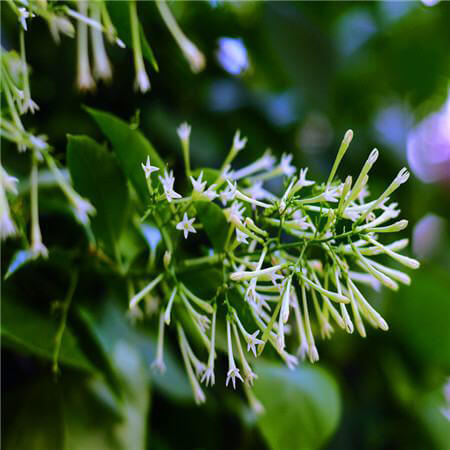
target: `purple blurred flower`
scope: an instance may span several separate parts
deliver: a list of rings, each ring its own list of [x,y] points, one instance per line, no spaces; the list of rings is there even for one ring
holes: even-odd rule
[[[415,226],[413,232],[413,253],[420,258],[430,258],[436,251],[442,243],[444,235],[444,225],[445,223],[443,219],[433,214],[426,214]]]
[[[228,72],[233,75],[240,75],[245,72],[248,68],[249,63],[248,60],[247,50],[241,39],[237,38],[233,38],[223,37],[218,40],[219,47],[216,54],[219,64]]]
[[[440,111],[431,114],[410,131],[407,142],[407,146],[408,162],[416,176],[425,182],[434,182],[450,179],[450,95]]]

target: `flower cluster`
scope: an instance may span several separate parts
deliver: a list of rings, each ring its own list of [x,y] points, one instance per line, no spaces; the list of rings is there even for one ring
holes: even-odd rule
[[[368,174],[378,157],[378,150],[373,149],[355,180],[350,175],[342,182],[336,178],[338,167],[353,137],[352,130],[346,132],[327,181],[320,184],[309,179],[307,167],[298,171],[292,164],[292,155],[284,154],[279,162],[269,151],[247,167],[233,170],[231,164],[238,153],[246,146],[247,140],[236,132],[228,155],[219,171],[191,171],[189,159],[190,126],[183,124],[178,129],[188,179],[193,189],[183,196],[171,171],[152,166],[149,158],[142,165],[149,189],[150,207],[146,217],[159,227],[166,250],[164,266],[158,276],[130,299],[130,309],[139,308],[139,303],[151,290],[161,298],[157,354],[154,367],[164,372],[164,328],[175,322],[180,349],[196,401],[201,404],[206,398],[200,383],[207,385],[215,384],[215,363],[219,350],[215,339],[220,335],[225,342],[228,361],[226,384],[235,387],[237,382],[243,382],[250,404],[257,405],[257,401],[249,389],[257,375],[252,368],[252,362],[270,345],[291,369],[303,358],[313,363],[319,360],[316,338],[330,338],[336,328],[365,337],[367,325],[383,330],[389,329],[386,321],[367,299],[362,286],[379,289],[381,285],[397,291],[399,283],[410,284],[410,278],[406,273],[388,266],[380,257],[388,257],[409,268],[419,268],[418,261],[398,253],[408,245],[408,239],[399,239],[387,244],[383,242],[386,234],[403,230],[407,225],[407,220],[397,220],[400,213],[397,203],[391,201],[392,193],[410,177],[407,169],[402,169],[381,195],[370,200],[368,186]],[[217,205],[228,235],[223,249],[183,261],[182,253],[175,250],[178,244],[209,225],[197,216],[199,205],[208,202]],[[201,298],[178,277],[179,269],[196,268],[212,265],[222,268],[223,280],[212,299]],[[284,177],[284,190],[278,195],[268,191],[263,183],[276,177]],[[159,215],[163,208],[165,212],[164,222]],[[189,340],[194,340],[201,344],[194,347]]]
[[[110,44],[125,48],[125,42],[120,38],[111,18],[107,3],[103,0],[75,0],[75,10],[71,7],[74,2],[48,2],[44,0],[33,1],[29,0],[8,0],[8,4],[16,15],[20,26],[21,46],[23,46],[23,33],[28,30],[29,22],[36,17],[40,17],[46,21],[55,42],[60,43],[60,34],[77,38],[77,85],[80,90],[94,90],[96,85],[96,80],[110,81],[112,74],[111,64],[108,58],[105,46],[105,38]],[[127,44],[132,47],[137,89],[144,93],[150,89],[150,81],[144,63],[144,51],[155,71],[159,70],[158,65],[142,30],[138,15],[136,0],[129,0],[125,6],[128,11],[131,38]],[[198,72],[204,69],[205,63],[205,57],[192,42],[183,33],[172,14],[166,2],[162,0],[158,0],[155,4],[164,22],[190,65],[193,72]],[[29,89],[24,91],[24,103],[32,111],[38,107],[30,100]],[[89,38],[91,42],[93,65],[91,68],[89,51]],[[22,56],[25,50],[21,48]]]

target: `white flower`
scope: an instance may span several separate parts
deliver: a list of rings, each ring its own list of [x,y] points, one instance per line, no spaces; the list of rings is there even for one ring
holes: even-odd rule
[[[206,386],[207,386],[211,385],[212,387],[215,383],[215,378],[214,367],[212,367],[208,366],[204,372],[201,379],[202,384],[204,381]]]
[[[248,333],[244,336],[247,343],[247,352],[252,351],[255,357],[257,356],[256,353],[256,345],[265,344],[262,340],[257,338],[258,335],[260,331],[258,330],[251,334]]]
[[[19,21],[21,24],[24,30],[27,31],[27,27],[26,18],[27,20],[30,16],[30,15],[29,11],[26,8],[20,7],[19,9],[18,7],[19,17]],[[31,17],[35,17],[35,13],[34,15],[32,12]]]
[[[225,206],[228,202],[234,200],[236,193],[236,186],[230,185],[228,185],[226,189],[222,191],[219,195],[223,205]]]
[[[240,243],[243,243],[248,244],[248,240],[247,242],[248,237],[246,234],[237,228],[236,229],[236,241]]]
[[[204,55],[192,42],[185,38],[181,44],[181,48],[184,54],[190,65],[191,69],[195,74],[203,70],[206,64]]]
[[[293,175],[295,173],[296,169],[291,163],[293,156],[292,154],[283,154],[281,158],[280,165],[281,171],[282,169],[283,174],[289,177]]]
[[[183,231],[185,239],[188,237],[188,233],[190,232],[192,233],[196,233],[196,231],[192,224],[195,220],[195,217],[191,219],[189,219],[187,214],[185,211],[183,218],[183,220],[176,225],[176,229],[182,231]]]
[[[228,222],[235,224],[242,224],[243,216],[245,209],[242,203],[237,201],[235,201],[230,207],[224,210],[224,213]]]
[[[181,198],[181,195],[174,191],[173,187],[174,185],[175,179],[173,175],[173,171],[167,172],[167,169],[165,172],[164,178],[160,176],[159,177],[160,180],[163,186],[164,191],[168,202],[171,202],[172,199],[176,199]]]
[[[17,232],[16,227],[11,217],[9,211],[9,207],[8,210],[4,210],[1,215],[0,220],[0,238],[3,240],[10,236],[14,236]]]
[[[322,195],[324,199],[328,202],[338,202],[337,194],[338,196],[339,194],[339,188],[334,188],[336,189],[328,189],[324,191]]]
[[[92,204],[87,200],[84,199],[77,194],[74,198],[74,210],[76,218],[78,219],[80,223],[85,224],[89,223],[89,215],[93,215],[96,211]]]
[[[239,75],[246,71],[249,65],[247,51],[241,39],[223,37],[218,40],[219,48],[216,54],[219,63],[226,71],[234,75]]]
[[[237,152],[241,151],[245,146],[247,142],[247,138],[246,137],[242,138],[240,136],[240,130],[237,130],[234,136],[233,141],[233,149]]]
[[[229,369],[227,373],[226,384],[227,387],[229,382],[231,378],[234,390],[236,386],[236,378],[240,379],[243,383],[243,380],[239,370],[236,366],[234,361],[232,345],[231,334],[231,329],[229,320],[227,318],[227,335],[228,355]]]
[[[177,129],[177,133],[179,137],[182,141],[186,141],[189,139],[191,131],[191,127],[187,122],[183,122]]]
[[[298,229],[303,230],[307,229],[312,227],[310,223],[308,222],[307,217],[302,214],[300,210],[296,210],[293,214],[293,219],[292,221]]]
[[[143,93],[147,92],[150,88],[151,86],[149,78],[145,70],[145,68],[141,67],[136,74],[135,87],[135,88],[140,90],[142,94]]]
[[[315,184],[315,182],[311,180],[307,180],[306,177],[306,173],[307,175],[308,168],[304,168],[300,170],[299,180],[295,183],[294,187],[294,191],[297,191],[304,187],[310,186],[314,184]]]
[[[33,256],[33,258],[37,258],[40,256],[44,257],[42,258],[47,258],[48,256],[48,250],[42,242],[41,240],[36,240],[36,241],[32,243],[31,249],[30,249]]]
[[[276,197],[271,193],[265,189],[263,187],[263,181],[255,181],[250,188],[246,189],[246,191],[245,191],[248,195],[254,199],[263,199],[274,200]]]
[[[212,201],[219,196],[218,195],[215,190],[217,186],[217,184],[214,184],[210,186],[203,194],[205,196],[211,201]]]
[[[148,179],[151,175],[151,173],[158,171],[159,171],[159,168],[155,166],[152,166],[150,162],[150,158],[148,155],[146,163],[147,164],[141,163],[141,165],[145,173],[145,177]]]
[[[2,182],[5,189],[10,192],[14,194],[17,194],[17,190],[16,185],[17,184],[19,180],[15,177],[10,175],[0,166],[1,174],[1,182]]]
[[[207,183],[206,181],[202,181],[203,173],[203,171],[201,171],[197,180],[194,179],[194,177],[190,176],[190,179],[193,186],[194,191],[201,193],[203,192],[205,188]]]
[[[23,114],[29,111],[30,111],[33,115],[35,111],[39,110],[39,106],[33,101],[29,95],[24,99],[22,104],[21,107],[21,113]]]

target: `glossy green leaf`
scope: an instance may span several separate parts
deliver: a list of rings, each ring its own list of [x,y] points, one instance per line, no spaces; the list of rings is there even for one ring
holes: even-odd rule
[[[148,190],[144,173],[140,165],[145,162],[149,155],[151,164],[160,168],[160,172],[164,170],[165,165],[149,141],[145,138],[141,132],[133,128],[127,123],[113,115],[109,113],[90,108],[86,108],[87,111],[96,122],[102,131],[112,144],[114,151],[125,174],[136,190],[141,199],[144,200],[148,198]]]
[[[303,366],[292,371],[284,366],[266,363],[257,363],[256,368],[259,377],[254,386],[255,394],[265,407],[265,413],[261,415],[258,421],[258,426],[270,447],[275,450],[291,450],[314,449],[321,448],[335,430],[338,424],[340,416],[340,398],[337,386],[333,378],[322,369]]]
[[[107,2],[109,14],[114,25],[115,26],[119,36],[124,42],[128,48],[133,48],[132,41],[128,3],[119,1],[111,1]],[[152,65],[155,71],[159,71],[158,63],[157,62],[152,49],[146,38],[142,25],[139,24],[142,50],[143,55]]]
[[[215,250],[220,252],[224,249],[229,229],[226,219],[222,210],[219,206],[211,202],[201,201],[195,202],[195,207],[197,211],[197,219],[204,225],[204,229],[210,240]]]
[[[402,288],[389,303],[390,308],[391,328],[393,332],[399,335],[404,342],[423,362],[434,365],[439,364],[447,370],[450,368],[450,328],[447,321],[450,316],[450,277],[447,272],[434,266],[423,266],[413,274],[411,286]]]
[[[43,358],[51,360],[53,356],[55,345],[54,339],[57,331],[58,323],[56,316],[44,315],[28,307],[18,303],[15,298],[13,299],[7,295],[3,295],[2,300],[2,323],[1,327],[2,345],[4,345],[26,353],[30,353]],[[63,337],[60,350],[59,359],[60,363],[88,371],[93,371],[95,370],[92,364],[85,355],[80,347],[76,338],[69,326],[66,326]]]
[[[116,378],[118,370],[116,361],[112,360],[110,356],[114,354],[114,348],[121,343],[126,346],[130,346],[138,352],[139,356],[144,363],[143,369],[147,377],[152,380],[156,387],[174,399],[184,401],[191,400],[192,394],[187,378],[184,372],[172,351],[168,342],[166,342],[164,353],[167,370],[164,375],[151,371],[150,367],[156,354],[156,342],[154,337],[144,332],[142,328],[136,326],[132,326],[129,319],[126,315],[126,310],[118,306],[115,301],[111,300],[105,302],[97,308],[85,309],[80,309],[80,316],[100,346]]]
[[[116,254],[117,245],[126,219],[129,200],[127,184],[123,174],[114,155],[108,152],[106,148],[100,145],[90,138],[85,136],[73,136],[69,135],[67,156],[70,173],[76,190],[84,197],[90,200],[96,209],[96,214],[91,220],[94,233],[99,243],[112,255]]]

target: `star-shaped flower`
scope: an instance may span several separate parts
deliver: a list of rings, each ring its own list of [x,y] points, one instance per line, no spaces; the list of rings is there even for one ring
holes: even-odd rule
[[[191,219],[188,218],[187,213],[184,213],[184,215],[183,220],[176,225],[176,229],[182,231],[183,231],[185,239],[188,237],[188,233],[190,232],[192,233],[196,233],[196,231],[192,224],[195,220],[195,217]]]
[[[201,171],[199,175],[197,180],[195,180],[195,178],[191,176],[190,177],[191,182],[193,186],[194,191],[201,193],[203,192],[206,186],[207,182],[202,180],[203,176],[203,171]]]
[[[148,178],[150,177],[151,173],[158,171],[159,171],[159,168],[155,166],[151,166],[150,159],[149,155],[147,158],[146,164],[142,163],[141,164],[145,174],[145,177]]]
[[[248,237],[246,234],[237,228],[236,229],[236,238],[237,242],[242,243],[248,244],[248,240],[247,242]]]
[[[233,386],[234,390],[236,386],[236,378],[240,379],[242,382],[244,381],[240,373],[239,369],[235,366],[233,368],[232,366],[228,372],[227,371],[226,385],[227,387],[230,380],[231,379]]]
[[[258,335],[260,331],[258,330],[253,333],[254,334],[249,334],[245,337],[247,344],[247,352],[252,351],[255,357],[257,356],[256,351],[256,345],[265,343],[262,340],[257,338]]]
[[[174,183],[175,179],[173,175],[173,171],[167,172],[166,170],[164,177],[159,176],[159,178],[163,186],[164,191],[168,202],[171,202],[172,199],[175,199],[182,198],[180,194],[176,193],[173,188]]]
[[[311,180],[307,180],[306,177],[306,173],[307,175],[308,168],[304,168],[300,170],[299,178],[295,185],[294,189],[297,190],[302,189],[300,188],[310,186],[314,184],[315,184],[315,182]]]
[[[295,168],[291,163],[293,156],[292,154],[283,154],[281,158],[280,165],[281,169],[284,174],[285,175],[289,177],[293,175],[294,174],[296,170]]]
[[[233,147],[236,152],[238,152],[244,148],[247,142],[247,138],[245,137],[241,138],[240,135],[240,130],[237,130],[234,136],[233,141]]]

